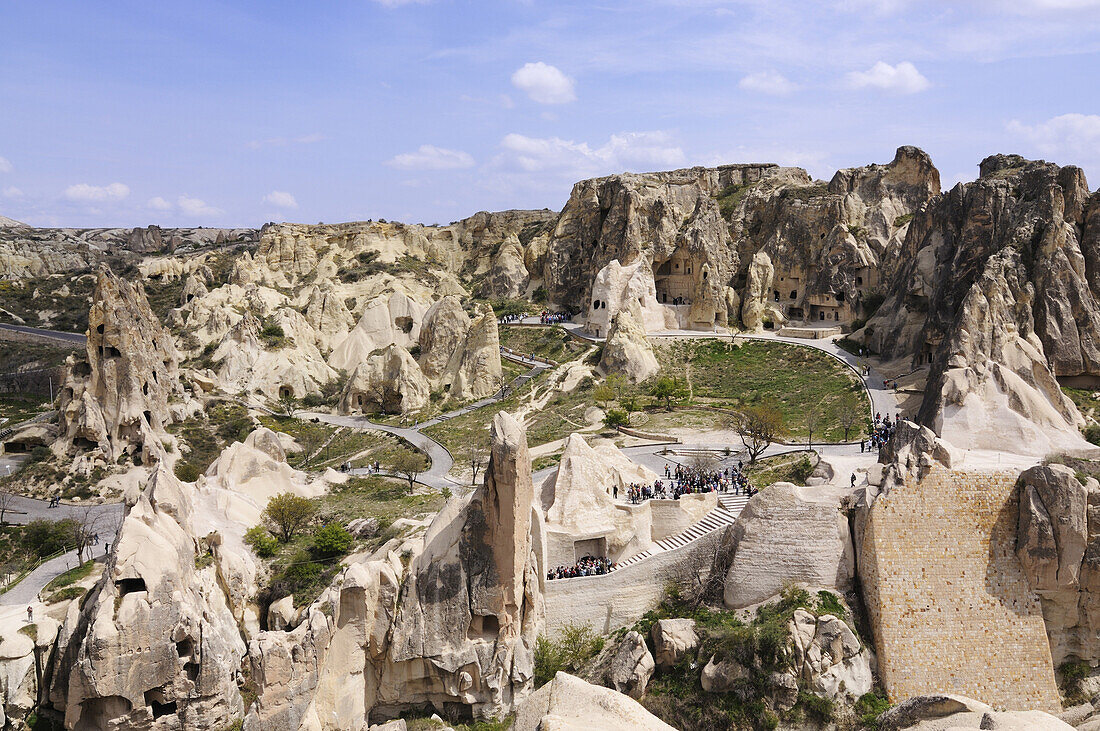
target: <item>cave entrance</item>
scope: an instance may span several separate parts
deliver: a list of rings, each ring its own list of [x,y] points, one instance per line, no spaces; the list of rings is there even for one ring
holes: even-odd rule
[[[598,558],[602,558],[606,557],[607,549],[607,542],[606,537],[597,537],[599,538],[586,539],[574,541],[574,548],[575,560],[579,562],[582,558],[590,556]]]
[[[681,249],[677,249],[670,259],[654,263],[653,271],[658,303],[671,305],[690,304],[695,287],[695,275],[700,266],[689,254]]]

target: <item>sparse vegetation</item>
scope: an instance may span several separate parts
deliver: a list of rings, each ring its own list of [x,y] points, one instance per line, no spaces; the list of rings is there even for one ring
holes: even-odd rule
[[[544,635],[538,637],[535,650],[535,686],[539,687],[552,680],[558,671],[574,673],[604,648],[604,638],[597,634],[587,625],[566,624],[554,640]]]

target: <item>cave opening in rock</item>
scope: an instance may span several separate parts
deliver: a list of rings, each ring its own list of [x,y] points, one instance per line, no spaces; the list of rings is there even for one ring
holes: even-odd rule
[[[292,387],[284,385],[279,387],[279,399],[289,399],[294,397],[294,393]]]
[[[117,347],[109,345],[104,345],[102,349],[102,353],[103,357],[108,358],[121,358],[121,351]]]
[[[143,578],[139,577],[117,579],[115,585],[118,591],[119,599],[129,594],[139,592],[147,592],[147,587]]]
[[[158,687],[144,692],[144,699],[146,704],[151,710],[154,720],[169,715],[173,715],[177,713],[177,703],[173,700],[167,700],[164,688]]]
[[[410,334],[414,326],[414,322],[412,318],[407,316],[401,316],[394,319],[394,321],[396,326],[406,334]]]

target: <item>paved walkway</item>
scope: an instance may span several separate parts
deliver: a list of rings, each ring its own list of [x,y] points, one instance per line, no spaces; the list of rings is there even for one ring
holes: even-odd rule
[[[65,341],[70,343],[79,344],[84,344],[87,336],[83,333],[77,333],[62,331],[58,331],[32,327],[0,323],[0,329],[22,333],[39,337]]]
[[[27,605],[37,600],[39,594],[50,581],[69,570],[78,567],[77,552],[74,550],[60,556],[42,564],[7,592],[0,596],[0,606],[10,606]],[[100,560],[106,560],[105,544],[101,542],[99,546],[94,547],[94,557]]]

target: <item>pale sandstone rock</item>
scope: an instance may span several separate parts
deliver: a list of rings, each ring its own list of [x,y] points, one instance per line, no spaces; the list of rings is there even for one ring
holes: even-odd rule
[[[591,301],[587,303],[587,314],[585,322],[585,332],[601,337],[608,337],[613,321],[621,310],[632,310],[636,315],[636,321],[645,333],[677,328],[678,324],[675,309],[664,306],[658,302],[651,264],[645,256],[639,256],[631,263],[624,266],[616,259],[607,264],[597,275],[592,285]]]
[[[593,685],[563,672],[558,672],[553,680],[534,693],[518,707],[512,731],[588,731],[595,728],[604,731],[673,731],[673,728],[648,712],[636,701],[611,689]]]
[[[854,570],[854,553],[847,520],[839,508],[839,496],[816,488],[801,488],[781,481],[765,488],[751,498],[736,523],[723,537],[723,548],[732,551],[732,561],[725,581],[724,602],[728,608],[741,608],[757,604],[777,594],[788,584],[830,588],[843,593],[850,588]]]
[[[296,614],[294,607],[293,595],[289,595],[272,603],[269,607],[268,612],[267,622],[269,630],[284,630],[292,628]]]
[[[460,351],[456,351],[457,358],[450,361],[454,368],[448,372],[450,386],[449,397],[456,400],[473,400],[487,397],[499,391],[502,383],[502,371],[498,328],[496,314],[487,306],[482,306],[471,323]]]
[[[372,355],[354,369],[341,394],[340,410],[344,413],[374,409],[386,413],[408,413],[420,410],[428,404],[430,396],[430,384],[408,351],[398,345],[389,345],[383,350]]]
[[[523,297],[526,293],[530,278],[529,273],[524,262],[524,251],[518,239],[504,243],[494,258],[483,288],[485,296],[513,299]]]
[[[775,276],[774,267],[770,258],[766,252],[760,251],[753,256],[748,269],[747,281],[742,301],[741,320],[745,329],[752,332],[759,332],[763,330],[765,320],[776,324],[782,324],[786,318],[775,308],[771,298],[773,281]]]
[[[913,729],[917,731],[937,731],[960,728],[1009,729],[1013,731],[1037,730],[1050,731],[1068,730],[1074,728],[1051,715],[1040,711],[1023,711],[999,712],[984,703],[961,696],[941,695],[937,696],[923,696],[911,698],[890,709],[880,716],[879,727],[887,731],[900,731],[904,729]]]
[[[169,399],[182,399],[184,394],[178,371],[179,357],[172,337],[162,326],[150,308],[143,290],[119,278],[105,268],[100,270],[89,316],[88,337],[83,357],[67,360],[68,373],[59,394],[59,442],[55,449],[98,447],[109,461],[115,461],[120,455],[138,452],[144,461],[160,459],[164,452],[162,443],[171,441],[164,428],[174,420]]]
[[[814,693],[835,701],[853,702],[873,688],[873,680],[869,656],[846,622],[832,615],[815,616],[804,610],[797,610],[790,624],[793,653],[792,672]]]
[[[163,464],[154,471],[143,491],[129,508],[116,541],[112,561],[80,611],[80,619],[59,663],[71,671],[57,676],[50,696],[54,706],[64,709],[67,728],[138,727],[216,729],[243,712],[235,677],[246,648],[213,567],[195,568],[196,541],[191,532],[192,489],[172,476]],[[160,719],[171,715],[170,723]]]
[[[699,646],[700,640],[695,630],[695,621],[690,619],[662,619],[654,623],[651,632],[656,655],[655,660],[657,665],[661,667],[671,667],[677,664],[687,655],[697,650]]]
[[[623,375],[635,383],[643,381],[659,372],[660,366],[643,330],[637,322],[629,309],[623,309],[618,312],[613,321],[600,360],[600,367],[607,374],[615,373]]]
[[[419,336],[420,353],[418,357],[418,362],[425,376],[435,385],[441,385],[445,375],[458,369],[458,364],[450,365],[457,353],[461,353],[463,344],[470,329],[470,318],[463,309],[459,297],[451,295],[443,297],[430,307],[424,317]]]
[[[716,661],[712,656],[701,671],[701,684],[704,691],[711,693],[725,693],[733,690],[739,685],[740,681],[751,678],[751,672],[735,660],[731,658]]]
[[[646,687],[655,669],[655,662],[642,636],[634,630],[627,633],[611,659],[609,671],[609,679],[614,689],[635,699],[639,699],[644,695]]]
[[[331,286],[314,285],[311,289],[305,311],[305,318],[317,334],[315,344],[322,352],[327,352],[344,339],[355,325],[355,320],[337,291]]]
[[[328,362],[332,367],[351,372],[370,355],[375,351],[395,344],[407,349],[418,342],[421,325],[427,308],[419,302],[402,292],[394,292],[388,296],[379,296],[369,302],[356,325],[345,339],[334,346]]]

